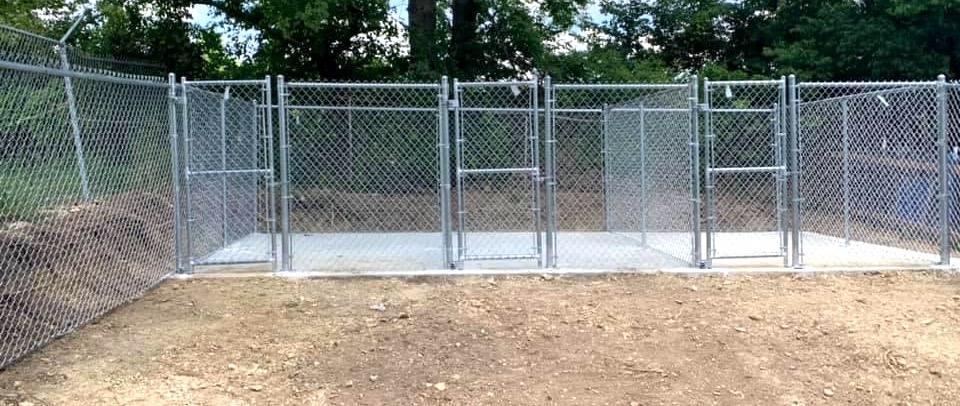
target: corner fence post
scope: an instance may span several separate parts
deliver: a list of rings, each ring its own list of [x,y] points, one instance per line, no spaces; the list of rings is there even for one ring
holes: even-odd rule
[[[90,201],[92,198],[89,185],[89,181],[83,144],[75,93],[71,77],[63,76],[68,108],[69,120],[72,132],[78,171],[80,179],[82,197],[84,201]],[[67,47],[65,42],[61,41],[57,47],[62,69],[69,72],[71,69],[67,53]]]
[[[182,240],[181,229],[182,225],[181,214],[180,181],[180,172],[178,147],[177,112],[176,77],[171,72],[168,76],[169,89],[168,94],[168,116],[169,128],[172,181],[173,209],[174,231],[173,229],[174,242],[175,264],[175,271],[179,273],[182,269]]]
[[[944,75],[940,75],[937,80],[937,133],[939,152],[939,195],[940,257],[940,265],[950,266],[950,249],[949,208],[950,192],[948,185],[949,177],[948,173],[950,169],[948,164],[949,144],[948,138],[947,91],[946,79]]]
[[[802,268],[800,248],[801,249],[800,239],[801,237],[801,209],[800,180],[801,172],[800,157],[799,130],[798,121],[799,117],[798,112],[799,104],[796,79],[795,75],[790,75],[788,79],[788,103],[790,104],[789,115],[789,139],[791,174],[792,216],[791,261],[793,268]]]
[[[438,146],[440,178],[440,209],[444,267],[450,268],[454,265],[451,218],[451,184],[449,114],[449,84],[447,76],[442,76],[438,96],[438,118],[439,122],[438,135]]]
[[[688,101],[690,112],[690,129],[689,134],[691,177],[691,191],[692,219],[691,229],[693,234],[692,241],[691,265],[695,267],[700,266],[701,260],[701,232],[700,228],[701,218],[700,181],[699,118],[699,103],[698,86],[699,84],[697,75],[691,75],[689,79],[689,94]]]
[[[292,254],[290,227],[290,201],[291,199],[289,187],[289,143],[287,131],[287,123],[286,100],[287,94],[283,75],[277,76],[278,102],[278,107],[280,134],[280,160],[281,182],[281,268],[283,272],[292,272]]]
[[[556,229],[557,225],[556,212],[556,186],[557,182],[556,175],[555,150],[556,142],[555,138],[553,113],[555,98],[551,77],[549,75],[544,78],[543,84],[544,88],[545,161],[546,205],[546,268],[556,268]]]

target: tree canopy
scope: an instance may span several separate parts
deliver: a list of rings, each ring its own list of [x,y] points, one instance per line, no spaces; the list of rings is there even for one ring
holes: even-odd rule
[[[498,79],[548,73],[563,81],[668,81],[685,73],[700,72],[715,77],[768,77],[794,73],[806,79],[862,80],[934,78],[937,74],[960,75],[960,0],[544,0],[410,0],[406,2],[372,0],[98,0],[84,28],[70,42],[84,49],[119,58],[145,59],[161,62],[171,71],[194,77],[255,77],[266,74],[283,74],[295,78],[340,80],[433,79],[443,74],[465,79]],[[77,0],[12,0],[0,3],[0,23],[59,37],[78,11]],[[211,14],[200,19],[192,18],[200,6]]]

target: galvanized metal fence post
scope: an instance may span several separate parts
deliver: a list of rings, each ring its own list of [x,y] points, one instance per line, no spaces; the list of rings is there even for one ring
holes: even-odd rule
[[[183,160],[184,164],[183,173],[185,198],[184,199],[184,213],[185,217],[184,230],[186,235],[184,241],[184,247],[186,258],[184,273],[192,274],[194,271],[194,263],[192,245],[192,232],[194,219],[192,210],[191,165],[191,150],[192,136],[189,124],[189,91],[188,82],[185,77],[181,77],[181,83],[183,102],[182,118],[183,124]]]
[[[462,128],[461,89],[458,78],[453,80],[455,119],[456,163],[457,195],[457,221],[458,225],[457,242],[457,255],[455,267],[459,270],[463,268],[466,255],[466,240],[465,235],[466,219],[464,175],[463,172],[464,167],[463,156],[464,141]]]
[[[945,75],[939,75],[937,81],[937,130],[939,153],[939,200],[940,252],[940,265],[949,266],[951,257],[951,231],[949,225],[949,208],[950,192],[948,185],[950,177],[948,173],[950,169],[948,163],[949,146],[948,131],[948,100],[946,79]]]
[[[221,247],[225,248],[228,240],[227,201],[227,147],[226,114],[227,104],[230,98],[230,88],[228,85],[224,90],[220,103],[219,116],[220,143],[221,179],[221,232],[222,234]]]
[[[273,112],[274,106],[273,102],[272,79],[268,74],[265,78],[264,95],[263,99],[266,111],[264,137],[267,145],[265,162],[268,170],[267,177],[268,201],[269,206],[268,211],[270,231],[270,244],[272,267],[273,272],[277,272],[279,268],[276,237],[277,229],[276,224],[277,220],[276,205],[276,182],[275,167],[274,163],[276,158],[273,145],[274,143]]]
[[[641,103],[638,108],[639,112],[639,121],[638,125],[639,129],[640,167],[640,191],[641,209],[640,218],[641,244],[646,247],[648,245],[647,240],[647,218],[649,201],[647,195],[646,181],[647,175],[647,169],[646,164],[647,158],[645,124],[645,118],[646,112],[643,104]]]
[[[531,99],[530,108],[531,110],[530,115],[532,127],[530,130],[529,140],[531,152],[530,163],[529,167],[539,168],[541,160],[539,150],[540,144],[539,121],[540,117],[539,108],[539,82],[536,74],[532,79],[530,87]],[[543,173],[539,170],[532,174],[533,179],[532,186],[533,197],[532,202],[532,211],[534,216],[535,238],[535,248],[538,255],[538,267],[544,267],[544,261],[543,241],[541,233],[543,222],[541,208],[541,186],[543,179]]]
[[[175,268],[178,273],[182,270],[182,240],[181,229],[182,225],[181,212],[180,183],[180,173],[178,148],[177,111],[176,79],[174,73],[168,75],[169,90],[168,95],[168,113],[172,180],[173,208],[174,229],[173,232],[174,240]]]
[[[547,75],[544,79],[543,85],[544,89],[545,161],[546,211],[546,268],[553,268],[557,267],[556,240],[557,215],[556,210],[556,187],[557,183],[556,174],[555,150],[556,146],[553,111],[555,99],[551,76]]]
[[[692,220],[691,228],[693,235],[691,261],[692,266],[697,267],[701,265],[701,232],[700,228],[701,218],[700,175],[699,111],[699,97],[698,93],[699,85],[697,75],[692,75],[689,79],[689,97],[688,97],[690,113],[690,132],[689,136],[691,171],[691,190]]]
[[[448,268],[454,266],[451,217],[451,178],[449,116],[449,84],[447,76],[442,76],[438,97],[438,116],[439,121],[438,136],[438,143],[440,183],[440,216],[443,250],[444,266]]]
[[[609,164],[608,166],[609,151],[608,138],[609,122],[608,118],[609,114],[609,107],[606,103],[602,105],[601,114],[601,151],[600,151],[602,167],[601,172],[602,212],[603,231],[610,231],[609,208],[609,190],[608,186],[609,178]]]
[[[285,108],[287,93],[283,75],[277,76],[278,102],[278,107],[280,134],[280,154],[281,190],[281,270],[285,272],[292,272],[292,246],[290,224],[290,203],[291,197],[290,193],[289,166],[289,143],[287,131],[287,113]]]
[[[64,84],[68,107],[69,120],[73,136],[73,140],[82,195],[83,200],[88,201],[92,199],[90,188],[83,143],[76,98],[71,76],[63,76]],[[61,64],[61,68],[65,71],[70,71],[71,69],[67,53],[67,47],[65,42],[61,41],[58,47],[58,51]]]
[[[842,164],[842,177],[843,199],[843,222],[844,244],[849,245],[851,240],[850,225],[851,194],[850,175],[850,151],[849,128],[849,107],[848,102],[845,98],[841,103]]]
[[[801,268],[801,243],[800,239],[802,234],[801,211],[800,179],[801,173],[799,130],[798,122],[799,118],[799,101],[797,93],[796,75],[790,75],[788,79],[788,101],[790,105],[789,113],[789,139],[791,174],[792,216],[792,229],[791,248],[792,254],[791,263],[794,268]]]
[[[778,101],[774,108],[776,124],[775,144],[777,160],[776,165],[781,168],[776,174],[777,192],[777,222],[780,233],[780,253],[783,257],[783,266],[788,268],[789,264],[788,254],[789,229],[787,217],[787,203],[785,198],[789,196],[788,189],[788,174],[789,170],[788,155],[785,150],[787,146],[787,139],[786,134],[789,121],[788,114],[787,78],[781,75],[778,93]]]
[[[705,246],[706,256],[704,264],[706,268],[712,268],[712,259],[715,255],[714,246],[715,211],[714,192],[714,174],[709,171],[705,171],[705,182],[704,190],[706,202],[705,206],[706,222],[706,241]],[[712,91],[709,78],[704,77],[704,103],[705,135],[704,139],[705,147],[705,154],[706,168],[713,167],[713,146],[715,136],[713,126],[711,104]]]
[[[89,181],[83,144],[76,98],[71,76],[64,76],[65,93],[67,98],[69,119],[72,132],[79,177],[80,176],[82,199],[89,202],[92,198],[89,185]],[[67,71],[71,70],[66,42],[73,33],[79,26],[86,16],[88,10],[84,9],[73,22],[66,33],[59,39],[57,48],[62,70]]]

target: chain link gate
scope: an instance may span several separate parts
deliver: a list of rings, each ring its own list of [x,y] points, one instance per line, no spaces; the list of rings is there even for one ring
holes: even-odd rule
[[[543,263],[541,204],[541,188],[538,83],[536,79],[529,81],[503,82],[454,82],[455,143],[456,159],[457,267],[462,268],[466,261],[535,260],[539,268]]]
[[[181,81],[184,107],[182,111],[184,124],[183,149],[185,237],[184,244],[187,271],[192,272],[193,266],[226,264],[276,262],[275,209],[272,126],[273,126],[270,77],[263,80],[237,81]]]
[[[452,254],[449,229],[449,159],[446,80],[435,83],[348,83],[286,82],[279,76],[281,189],[284,271],[357,272],[391,270],[433,270],[447,268]]]
[[[705,79],[705,147],[706,267],[712,267],[714,259],[783,258],[784,267],[788,265],[787,248],[788,237],[787,204],[787,160],[786,117],[787,85],[785,79],[764,81],[730,81],[712,82]]]
[[[687,84],[550,84],[545,79],[546,109],[546,150],[548,266],[630,268],[640,266],[663,267],[683,267],[699,263],[699,231],[698,172],[699,152],[697,114],[697,81],[694,75]]]

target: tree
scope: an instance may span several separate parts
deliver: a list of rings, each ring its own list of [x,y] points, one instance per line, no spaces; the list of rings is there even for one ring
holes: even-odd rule
[[[191,3],[210,5],[238,28],[255,31],[259,41],[259,47],[253,55],[256,65],[267,72],[305,78],[357,79],[376,78],[394,74],[394,68],[400,60],[400,47],[396,39],[398,32],[397,27],[388,17],[389,8],[386,1],[378,0],[265,0],[252,3],[245,0],[198,0]]]
[[[39,18],[37,12],[47,10],[53,11],[59,9],[64,5],[62,0],[6,0],[0,3],[0,23],[17,28],[43,34],[55,35],[59,34],[51,29],[50,25]]]
[[[201,73],[204,68],[203,52],[199,44],[192,39],[198,32],[186,21],[188,10],[184,5],[176,2],[144,0],[101,0],[93,14],[93,24],[86,25],[71,39],[71,43],[78,44],[81,49],[98,55],[108,56],[121,61],[150,61],[162,64],[163,68],[159,70],[152,70],[149,74],[162,75],[167,72],[172,72],[193,77]],[[141,73],[135,67],[117,64],[110,67],[115,70],[134,69],[134,73]],[[146,14],[141,11],[149,6],[151,14]]]
[[[786,71],[797,72],[802,78],[830,80],[898,79],[932,79],[939,73],[960,74],[960,39],[960,2],[933,0],[928,1],[886,0],[855,2],[835,0],[787,2],[768,31],[773,40],[766,53],[774,65]]]
[[[408,5],[409,35],[411,70],[418,76],[428,76],[435,75],[439,68],[439,63],[437,29],[437,0],[409,0]]]

